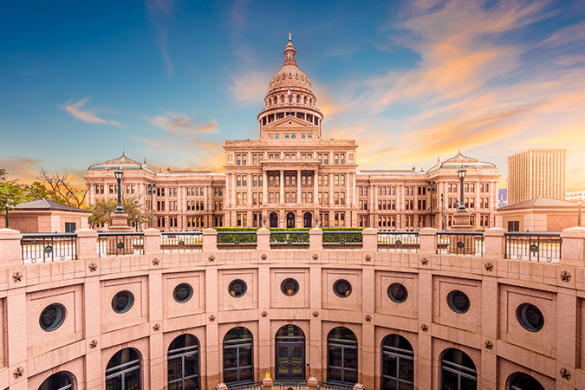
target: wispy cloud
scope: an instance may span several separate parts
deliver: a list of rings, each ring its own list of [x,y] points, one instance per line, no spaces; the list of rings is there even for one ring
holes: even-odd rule
[[[42,168],[41,165],[44,161],[37,159],[12,156],[6,156],[1,158],[0,159],[0,168],[6,169],[8,173],[8,179],[13,180],[18,179],[20,184],[29,184],[36,181]]]
[[[145,0],[145,6],[151,21],[157,30],[158,38],[158,43],[168,76],[172,76],[174,72],[174,66],[168,53],[168,28],[166,24],[172,15],[172,8],[174,4],[174,0]]]
[[[154,117],[151,121],[152,124],[162,129],[175,133],[185,130],[199,132],[205,132],[217,130],[218,126],[217,122],[213,119],[207,123],[199,124],[195,122],[196,118],[181,114],[166,113],[166,117],[162,115]]]
[[[275,71],[266,69],[262,71],[252,70],[235,74],[230,74],[230,79],[232,80],[232,84],[229,89],[234,100],[247,103],[257,104],[263,100],[268,90],[268,82]]]
[[[73,99],[70,100],[64,104],[58,106],[68,112],[74,117],[78,119],[86,122],[112,125],[120,127],[125,127],[117,121],[111,120],[107,120],[97,117],[96,114],[86,109],[85,110],[85,105],[89,100],[91,98],[84,98],[75,103],[72,103]]]

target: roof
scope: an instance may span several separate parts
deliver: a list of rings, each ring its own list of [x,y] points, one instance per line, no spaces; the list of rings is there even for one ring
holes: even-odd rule
[[[435,165],[427,171],[427,175],[439,169],[459,169],[462,167],[466,169],[497,169],[495,164],[487,162],[482,162],[477,159],[471,157],[465,156],[459,151],[457,155],[442,162],[437,161]]]
[[[495,211],[508,211],[524,209],[539,208],[576,208],[579,206],[573,202],[562,200],[544,197],[540,196],[540,197],[535,198],[500,208]]]
[[[118,158],[111,160],[109,160],[104,163],[91,165],[87,170],[114,170],[118,168],[124,171],[137,170],[143,170],[151,174],[155,175],[156,174],[146,163],[141,164],[134,160],[127,158],[123,152],[123,155]]]
[[[76,212],[86,213],[88,211],[74,207],[57,202],[43,198],[41,199],[25,202],[18,204],[15,208],[21,211],[26,210],[51,210],[55,211]]]

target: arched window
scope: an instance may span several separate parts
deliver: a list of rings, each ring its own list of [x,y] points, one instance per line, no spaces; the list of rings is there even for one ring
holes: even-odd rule
[[[296,103],[300,103],[300,97],[298,94],[296,97]]]
[[[41,385],[37,390],[68,390],[73,389],[73,382],[71,377],[68,373],[62,372],[58,372],[48,377]]]
[[[292,103],[292,95],[288,96],[288,102],[291,103]]]
[[[307,96],[303,97],[303,104],[305,104],[306,106],[307,102],[307,97],[305,97]]]
[[[279,329],[276,335],[276,376],[277,380],[303,380],[305,377],[305,337],[303,331],[298,327],[294,325],[285,325]]]
[[[336,327],[329,332],[327,341],[328,347],[327,381],[353,385],[358,382],[358,360],[357,339],[354,333],[346,327]]]
[[[278,104],[277,103],[277,97],[274,97],[274,105]]]
[[[246,383],[253,382],[254,377],[253,370],[253,337],[251,333],[247,328],[241,327],[235,327],[225,335],[223,345],[223,380],[225,384]]]
[[[441,389],[464,390],[477,390],[477,373],[474,363],[468,355],[462,351],[457,349],[449,349],[443,352],[441,362]]]
[[[106,390],[141,390],[141,382],[140,378],[141,374],[141,363],[139,354],[134,348],[126,348],[116,353],[109,361],[106,368]]]
[[[544,390],[544,388],[536,379],[529,375],[522,373],[516,373],[512,374],[510,382],[510,390]]]
[[[413,351],[411,344],[403,337],[398,335],[389,335],[384,338],[382,345],[383,371],[382,369],[382,390],[407,390],[414,389],[414,374]]]
[[[311,99],[308,101],[310,102],[310,106],[314,105],[313,104],[313,100]]]
[[[173,340],[168,349],[168,390],[199,390],[199,344],[197,338],[189,334],[185,334],[179,336]]]
[[[285,101],[284,95],[281,95],[281,103],[284,103]]]

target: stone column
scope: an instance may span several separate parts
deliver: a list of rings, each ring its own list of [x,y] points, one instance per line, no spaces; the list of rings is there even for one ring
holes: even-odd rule
[[[161,232],[157,229],[146,229],[144,232],[144,255],[150,255],[161,254]]]
[[[499,228],[490,228],[485,230],[484,237],[484,257],[488,257],[492,258],[501,259],[505,258],[506,247],[505,238],[505,229]]]
[[[270,250],[270,230],[269,230],[265,228],[262,228],[257,230],[257,250],[259,251],[266,250]]]
[[[314,187],[313,192],[314,190],[313,200],[313,204],[314,206],[318,206],[318,189],[319,191],[318,184],[318,170],[316,169],[312,172],[314,172]]]
[[[280,184],[279,188],[280,194],[280,202],[279,200],[280,205],[284,205],[284,170],[281,170],[279,171],[280,175]]]
[[[378,231],[376,229],[372,228],[367,228],[362,231],[363,239],[363,252],[377,252],[378,248],[377,247],[378,243],[377,236]]]
[[[419,253],[424,254],[436,254],[437,248],[437,239],[436,237],[437,229],[433,228],[424,228],[420,230],[419,235],[420,244]]]
[[[301,204],[301,170],[297,170],[297,195],[296,202],[297,204]]]
[[[217,234],[218,236],[217,230],[209,228],[210,229],[204,229],[202,232],[202,247],[203,245],[202,251],[204,252],[217,251]]]
[[[572,228],[564,229],[561,233],[562,244],[562,249],[560,263],[562,264],[576,266],[585,266],[585,227],[574,227]]]
[[[0,229],[0,267],[22,266],[20,241],[22,237],[19,231],[11,229],[4,229]]]
[[[262,174],[263,178],[263,182],[262,191],[263,189],[262,196],[262,204],[265,205],[268,203],[267,178],[267,173],[265,170]]]
[[[330,185],[329,192],[329,207],[334,207],[334,200],[333,202],[334,196],[334,186],[333,188],[334,176],[332,172],[329,175],[329,187]],[[332,217],[330,214],[330,221]]]
[[[313,251],[319,251],[323,250],[322,239],[323,235],[323,231],[322,230],[317,228],[314,228],[309,231],[310,237],[310,250]]]
[[[80,260],[92,259],[97,257],[97,244],[98,234],[96,230],[90,229],[79,229],[76,231],[77,237],[77,259]]]

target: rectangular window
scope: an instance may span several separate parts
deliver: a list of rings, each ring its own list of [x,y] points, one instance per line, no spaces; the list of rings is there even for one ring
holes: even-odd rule
[[[340,203],[341,205],[345,205],[345,192],[340,192]]]
[[[329,205],[329,192],[324,192],[323,195],[323,199],[324,205]]]
[[[334,186],[339,186],[339,175],[334,175]]]
[[[318,186],[322,186],[323,184],[323,175],[318,175]]]
[[[68,233],[75,233],[76,229],[76,223],[69,222],[65,222],[65,232]]]
[[[328,186],[329,184],[329,175],[324,175],[323,180],[324,178],[324,186]]]
[[[345,186],[345,175],[340,175],[340,184],[341,186]]]

